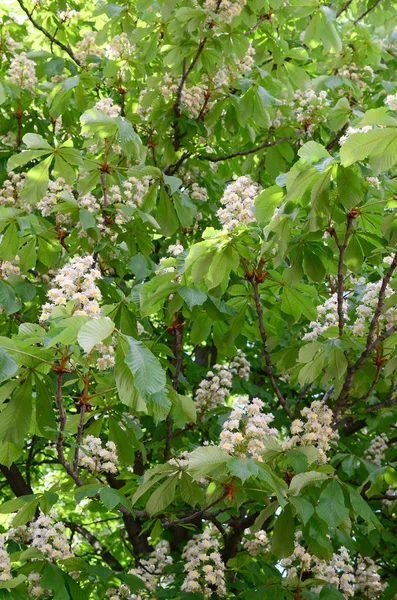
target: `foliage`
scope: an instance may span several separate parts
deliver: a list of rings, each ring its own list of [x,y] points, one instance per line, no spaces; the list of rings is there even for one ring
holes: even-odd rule
[[[396,5],[389,0],[336,2],[329,6],[313,0],[98,1],[19,0],[2,4],[0,88],[0,469],[1,473],[0,598],[53,598],[57,600],[161,598],[187,600],[221,598],[280,599],[397,598],[395,522],[397,502],[396,439],[397,247],[397,156]]]

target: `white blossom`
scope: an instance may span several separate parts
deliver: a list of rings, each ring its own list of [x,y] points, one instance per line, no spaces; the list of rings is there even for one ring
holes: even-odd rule
[[[181,591],[192,592],[190,593],[201,592],[205,598],[209,598],[215,593],[220,596],[227,596],[225,580],[225,566],[219,551],[221,545],[217,534],[211,526],[188,541],[182,553],[182,558],[185,562],[184,567],[185,578],[181,586]]]
[[[168,565],[173,564],[173,560],[170,554],[170,550],[169,543],[162,539],[156,546],[154,551],[150,555],[148,559],[140,559],[138,565],[133,569],[128,572],[138,577],[144,581],[147,589],[153,593],[158,585],[165,585],[172,583],[174,579],[174,574],[164,574],[164,568]]]
[[[365,450],[364,457],[378,466],[382,466],[381,465],[385,458],[385,452],[388,448],[388,436],[384,432],[371,439],[369,447]]]
[[[0,534],[0,581],[6,581],[11,579],[11,562],[10,557],[5,547],[6,540],[5,536]]]
[[[26,52],[21,52],[20,54],[15,56],[11,62],[9,68],[8,78],[10,82],[19,87],[33,93],[35,92],[38,82],[36,75],[34,62],[28,58]]]
[[[255,221],[253,211],[256,198],[262,190],[258,183],[253,182],[250,176],[246,175],[240,177],[231,184],[227,186],[220,201],[224,208],[220,208],[216,213],[224,229],[231,231],[237,227],[240,223],[247,224]]]
[[[387,582],[383,583],[379,574],[377,564],[369,557],[364,557],[359,555],[358,557],[355,575],[355,589],[365,595],[365,597],[375,600],[383,597],[383,593],[387,586]]]
[[[106,442],[103,446],[102,440],[91,435],[87,435],[81,444],[79,462],[80,466],[89,469],[92,473],[105,472],[116,474],[118,470],[118,460],[115,443],[111,441]]]

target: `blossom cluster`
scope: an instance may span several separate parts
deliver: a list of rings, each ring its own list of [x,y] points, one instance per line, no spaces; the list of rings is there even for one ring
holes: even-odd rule
[[[8,553],[5,547],[6,537],[0,534],[0,581],[6,581],[11,579],[11,561]]]
[[[275,419],[272,413],[263,413],[264,402],[258,398],[254,398],[251,402],[248,396],[240,396],[237,400],[228,420],[223,424],[223,428],[220,437],[220,442],[219,447],[230,453],[243,454],[249,453],[254,458],[259,461],[263,461],[262,454],[265,449],[265,438],[278,436],[278,430],[268,426]]]
[[[323,401],[316,400],[311,403],[310,407],[302,408],[301,415],[306,419],[306,423],[300,419],[296,419],[292,422],[291,427],[292,437],[283,441],[283,448],[288,449],[297,446],[313,446],[317,447],[319,454],[318,460],[323,463],[327,463],[327,452],[330,448],[330,441],[338,438],[338,432],[331,427],[333,416],[332,410],[327,407]]]
[[[245,5],[247,0],[224,0],[220,3],[216,0],[205,0],[204,6],[204,10],[219,14],[222,19],[225,23],[231,23],[234,17],[239,16]]]
[[[185,560],[184,569],[185,577],[180,590],[193,593],[201,592],[205,598],[209,598],[215,593],[220,596],[227,596],[225,580],[225,566],[219,551],[220,547],[220,542],[213,528],[207,528],[201,533],[194,536],[186,545],[182,553],[182,560]]]
[[[185,109],[192,118],[197,119],[199,116],[204,106],[209,88],[207,83],[202,83],[198,85],[184,86],[180,93],[180,101],[181,107]],[[159,90],[165,101],[167,102],[178,93],[179,83],[175,82],[169,74],[165,74],[163,82],[159,87]],[[211,102],[207,103],[207,109],[211,107]]]
[[[18,265],[20,259],[18,255],[16,255],[13,260],[0,260],[0,279],[7,280],[10,276],[15,275],[21,275],[20,267]]]
[[[34,598],[38,598],[49,597],[50,593],[49,590],[44,590],[41,585],[41,574],[32,570],[27,577],[27,586],[30,597]]]
[[[106,113],[109,117],[114,118],[118,117],[122,109],[117,105],[115,105],[113,99],[108,97],[109,98],[103,98],[96,102],[95,108],[102,111]]]
[[[16,173],[11,170],[8,174],[8,178],[3,182],[3,186],[0,191],[0,205],[9,206],[16,208],[23,207],[26,212],[30,212],[31,208],[28,203],[22,203],[20,193],[24,185],[25,173]]]
[[[246,381],[248,381],[251,370],[251,366],[249,362],[246,357],[246,354],[240,351],[233,359],[230,364],[230,370],[232,374]]]
[[[382,433],[372,438],[369,446],[364,453],[364,457],[372,462],[380,467],[385,458],[385,452],[388,447],[388,436],[384,433]]]
[[[340,137],[339,144],[342,145],[353,135],[359,133],[366,133],[374,128],[370,125],[366,126],[364,126],[360,128],[349,127],[344,135]]]
[[[259,184],[255,183],[248,174],[237,178],[234,182],[227,186],[220,201],[224,208],[220,208],[216,213],[224,229],[231,231],[237,227],[240,223],[247,224],[255,221],[253,211],[256,198],[262,190]]]
[[[303,336],[303,341],[315,341],[329,328],[338,325],[338,307],[337,294],[333,293],[323,304],[316,306],[317,314],[317,320],[310,322],[308,328],[310,329]],[[342,310],[346,321],[347,309],[347,301],[344,299]]]
[[[281,566],[285,568],[287,580],[293,580],[302,576],[302,573],[311,573],[313,577],[335,586],[345,598],[350,598],[354,596],[354,571],[350,556],[346,548],[342,546],[338,552],[334,553],[330,561],[321,560],[317,557],[309,553],[301,544],[302,532],[297,531],[295,537],[294,551],[292,555],[280,561]],[[314,592],[319,592],[322,586],[313,589]]]
[[[316,125],[324,118],[323,116],[322,109],[330,107],[330,102],[327,97],[327,93],[324,89],[317,94],[313,89],[309,88],[305,90],[297,90],[294,95],[293,100],[290,105],[293,109],[294,116],[299,124],[303,126],[308,133],[312,133]]]
[[[195,400],[198,411],[210,410],[224,403],[227,397],[229,396],[232,385],[232,374],[228,366],[214,365],[213,371],[208,371],[206,379],[202,380],[199,385],[195,395]]]
[[[265,531],[259,531],[252,534],[249,529],[244,530],[244,535],[242,539],[243,547],[250,555],[255,556],[262,554],[270,550],[271,543]]]
[[[96,361],[96,365],[99,370],[102,371],[112,368],[115,364],[115,348],[114,343],[107,345],[102,342],[95,345],[94,349],[99,353],[99,355]]]
[[[387,583],[382,583],[377,564],[369,557],[364,557],[359,555],[358,558],[355,573],[355,589],[365,595],[366,598],[377,599],[383,597],[383,593],[387,586]]]
[[[167,586],[172,583],[174,579],[174,574],[164,574],[164,568],[174,562],[170,554],[170,550],[169,543],[162,539],[156,546],[149,559],[140,559],[138,565],[133,569],[128,572],[138,577],[144,581],[147,589],[152,592],[154,592],[159,584]]]
[[[377,282],[368,282],[365,289],[364,293],[356,310],[357,317],[353,327],[353,333],[357,336],[362,336],[365,334],[366,326],[372,318],[375,310],[378,304],[379,295],[382,284],[382,279]],[[379,320],[379,325],[388,327],[397,323],[397,308],[393,307],[390,307],[382,314]],[[389,298],[393,293],[391,286],[387,285],[385,292],[385,299]]]
[[[8,78],[11,83],[32,93],[35,93],[38,82],[36,74],[34,61],[28,58],[26,52],[22,52],[14,57],[10,64]]]
[[[43,305],[40,321],[45,321],[50,317],[53,310],[56,306],[65,306],[67,302],[71,300],[75,302],[73,314],[87,316],[94,318],[100,316],[100,307],[98,301],[102,296],[100,291],[95,282],[102,276],[98,269],[92,268],[94,264],[94,258],[89,255],[85,257],[76,257],[72,259],[63,267],[59,270],[52,283],[52,286],[47,295],[50,302]]]
[[[55,514],[47,515],[40,513],[38,517],[30,522],[29,526],[23,525],[8,531],[8,537],[13,540],[20,541],[40,550],[46,558],[54,562],[58,560],[62,560],[73,557],[68,540],[65,534],[65,526],[63,522],[55,521]]]
[[[118,470],[118,459],[116,451],[116,445],[111,441],[107,441],[104,448],[103,445],[102,440],[91,435],[86,436],[81,445],[79,462],[81,467],[88,468],[92,473],[105,472],[115,474]]]

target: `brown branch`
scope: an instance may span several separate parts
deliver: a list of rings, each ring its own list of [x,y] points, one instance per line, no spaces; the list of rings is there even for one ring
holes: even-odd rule
[[[354,21],[354,24],[356,24],[362,19],[366,16],[374,9],[379,5],[382,0],[376,0],[376,2],[370,7],[361,15]]]
[[[260,17],[257,23],[249,30],[244,34],[245,37],[249,36],[251,33],[255,32],[258,27],[266,20],[271,21],[271,14],[262,14],[264,15],[260,15]],[[351,1],[353,0],[349,0]]]
[[[179,376],[181,371],[183,359],[183,355],[182,332],[183,324],[178,321],[179,316],[177,315],[174,323],[172,327],[172,331],[174,335],[174,351],[176,356],[175,367],[173,378],[173,389],[177,392],[179,385]],[[171,411],[166,417],[166,439],[164,455],[165,460],[168,461],[171,455],[172,425]]]
[[[105,209],[107,207],[109,203],[107,194],[106,179],[106,173],[104,170],[100,170],[100,179],[103,196],[103,205]]]
[[[338,17],[345,12],[352,2],[354,0],[347,0],[340,10],[336,13],[336,18],[340,18]]]
[[[365,349],[354,364],[348,366],[345,380],[335,406],[335,414],[339,413],[339,409],[343,404],[349,395],[353,385],[354,374],[361,368],[374,349],[378,347],[380,343],[392,335],[397,329],[397,325],[394,325],[383,333],[379,335],[375,338],[377,328],[382,311],[384,307],[386,289],[397,266],[397,252],[394,257],[391,265],[383,279],[378,296],[378,302],[370,324]]]
[[[12,491],[16,497],[24,496],[33,494],[33,490],[29,484],[25,480],[16,464],[12,463],[9,468],[4,465],[0,465],[0,469],[7,481]]]
[[[258,286],[258,281],[253,277],[252,282],[254,293],[254,297],[257,315],[258,316],[259,328],[262,341],[266,367],[266,373],[275,392],[279,403],[284,409],[287,415],[293,419],[293,415],[286,402],[279,388],[273,372],[273,366],[269,352],[267,348],[267,336],[264,324],[263,313]]]
[[[176,519],[171,521],[165,521],[161,524],[165,528],[167,528],[184,523],[188,523],[198,518],[202,517],[205,512],[225,499],[229,495],[227,490],[214,501],[202,509],[184,517],[180,519]]]
[[[91,533],[87,528],[79,524],[71,522],[66,522],[65,526],[69,528],[71,531],[76,532],[83,536],[88,542],[100,555],[104,562],[106,562],[110,567],[112,569],[116,571],[123,571],[123,567],[119,562],[110,552],[107,548],[102,547],[100,542],[96,536]]]
[[[354,219],[357,215],[352,211],[347,216],[347,226],[344,238],[343,243],[340,242],[335,230],[333,229],[331,234],[335,239],[339,252],[339,256],[337,276],[338,285],[337,292],[337,308],[338,316],[339,336],[342,336],[344,332],[344,313],[343,309],[344,293],[344,277],[343,273],[345,252],[346,252],[349,238],[351,233],[352,226]]]
[[[67,46],[58,40],[39,24],[33,17],[33,11],[30,13],[21,0],[17,0],[21,8],[25,13],[32,24],[35,28],[43,33],[51,42],[51,43],[55,44],[65,52],[69,55],[69,56],[77,65],[81,67],[80,61],[78,60],[69,46]]]
[[[258,152],[265,148],[272,147],[281,143],[287,140],[293,139],[301,134],[304,130],[298,130],[293,134],[289,136],[285,136],[271,142],[266,141],[259,145],[253,148],[247,150],[239,151],[232,153],[228,155],[221,156],[203,155],[198,155],[197,158],[201,160],[207,160],[214,163],[233,158],[239,156],[244,156]]]
[[[176,163],[170,165],[164,169],[164,174],[167,175],[171,175],[178,171],[179,168],[185,160],[191,156],[191,153],[186,151],[182,155],[178,160]]]
[[[87,407],[86,403],[82,403],[80,407],[80,415],[76,439],[76,445],[74,453],[73,466],[73,470],[77,475],[78,471],[78,466],[80,447],[82,436],[84,424],[84,419]]]

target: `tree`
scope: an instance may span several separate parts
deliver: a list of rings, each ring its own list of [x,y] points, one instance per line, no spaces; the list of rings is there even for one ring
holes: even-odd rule
[[[318,600],[397,598],[396,518],[397,220],[397,161],[396,4],[387,0],[322,5],[315,0],[224,0],[108,3],[18,0],[3,7],[1,38],[0,207],[0,467],[1,473],[0,598],[73,600],[117,598]]]

